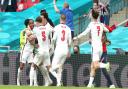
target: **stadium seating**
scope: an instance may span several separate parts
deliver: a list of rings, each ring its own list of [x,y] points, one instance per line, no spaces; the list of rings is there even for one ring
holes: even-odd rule
[[[14,13],[8,12],[4,13],[0,13],[0,22],[3,22],[0,25],[1,30],[2,28],[1,34],[8,34],[4,36],[6,37],[4,38],[0,38],[0,44],[3,46],[10,46],[11,50],[19,50],[19,35],[20,31],[24,28],[24,23],[23,23],[26,18],[30,18],[35,19],[38,15],[39,17],[40,11],[40,10],[45,8],[49,14],[49,16],[53,21],[56,25],[58,23],[59,19],[59,14],[58,14],[54,11],[53,6],[52,0],[43,0],[45,1],[41,2],[38,4],[32,7],[27,9],[22,12],[12,12]],[[72,8],[74,15],[74,19],[77,18],[83,14],[87,11],[88,11],[89,8],[92,7],[92,0],[73,0],[77,3],[73,3],[72,5],[72,0],[67,0],[70,5],[71,9]],[[57,6],[60,8],[64,7],[63,6],[64,0],[60,0],[58,1],[57,2]],[[88,8],[84,10],[82,8]],[[78,29],[77,27],[74,28]]]

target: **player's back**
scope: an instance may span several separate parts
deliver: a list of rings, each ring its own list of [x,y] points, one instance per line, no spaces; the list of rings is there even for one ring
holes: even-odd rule
[[[47,28],[46,26],[38,26],[40,27],[36,27],[34,30],[34,32],[37,38],[38,42],[39,48],[47,50],[49,49],[49,36],[50,32]]]
[[[99,22],[91,22],[89,25],[90,30],[91,28],[91,33],[92,45],[95,46],[102,45],[102,44],[101,40],[104,28],[103,29],[103,24]]]
[[[57,25],[54,29],[55,33],[53,38],[56,42],[56,47],[68,47],[68,46],[71,42],[71,32],[70,28],[66,25],[64,24],[61,24]]]

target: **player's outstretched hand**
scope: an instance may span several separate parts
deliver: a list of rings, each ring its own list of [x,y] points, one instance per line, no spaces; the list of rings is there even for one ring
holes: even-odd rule
[[[75,37],[74,36],[73,41],[77,40],[77,37]]]

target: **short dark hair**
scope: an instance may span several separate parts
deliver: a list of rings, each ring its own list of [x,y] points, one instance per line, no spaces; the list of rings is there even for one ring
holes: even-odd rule
[[[98,12],[93,9],[92,10],[92,17],[95,19],[97,19],[99,15],[99,12]]]
[[[47,19],[48,19],[48,13],[41,13],[41,17],[42,16]]]
[[[42,9],[40,12],[40,14],[43,13],[47,13],[45,9]]]
[[[44,18],[48,19],[48,14],[45,9],[43,9],[40,11],[40,15],[43,16],[44,16]]]
[[[24,24],[27,28],[28,25],[30,20],[34,20],[32,19],[25,19]]]
[[[36,22],[42,23],[42,18],[43,17],[39,16],[36,18]]]

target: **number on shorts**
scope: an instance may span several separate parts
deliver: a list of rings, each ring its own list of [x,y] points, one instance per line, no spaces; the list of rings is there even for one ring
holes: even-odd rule
[[[45,41],[46,40],[46,36],[45,31],[42,31],[42,40]]]
[[[62,30],[62,35],[61,40],[64,41],[65,39],[65,30]]]

